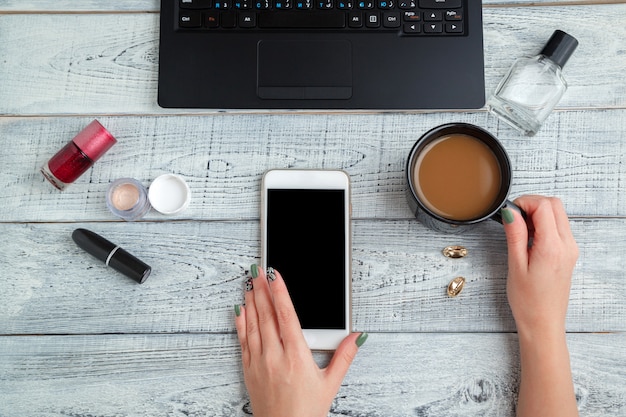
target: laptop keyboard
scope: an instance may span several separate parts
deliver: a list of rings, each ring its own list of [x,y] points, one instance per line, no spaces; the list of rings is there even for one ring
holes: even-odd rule
[[[177,29],[183,31],[272,31],[321,29],[327,31],[392,31],[408,36],[464,36],[467,30],[464,24],[464,0],[172,0],[178,2]]]

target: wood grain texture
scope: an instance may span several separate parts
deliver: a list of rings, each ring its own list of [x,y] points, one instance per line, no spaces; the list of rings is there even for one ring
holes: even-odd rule
[[[257,221],[227,222],[196,222],[0,225],[0,263],[3,267],[0,312],[0,334],[66,334],[218,332],[233,331],[233,305],[243,302],[243,284],[247,269],[259,256],[259,226]],[[506,300],[506,243],[500,225],[492,222],[460,236],[435,234],[414,221],[362,221],[353,222],[353,328],[360,331],[453,332],[514,331],[515,327]],[[573,278],[567,328],[572,332],[626,331],[623,318],[626,313],[625,267],[626,219],[608,220],[577,220],[571,223],[582,252]],[[76,246],[69,237],[76,227],[85,227],[103,235],[153,267],[153,274],[142,286],[106,267]],[[453,300],[445,292],[448,282],[457,276],[464,276],[468,281],[461,295]],[[448,259],[440,251],[450,244],[462,244],[471,253],[464,259]]]
[[[240,112],[165,110],[156,106],[158,49],[159,0],[93,1],[0,0],[0,208],[0,417],[248,416],[252,413],[243,385],[233,319],[233,304],[242,302],[242,285],[247,269],[259,256],[259,188],[262,172],[273,167],[343,168],[351,175],[353,186],[353,322],[356,331],[370,331],[332,407],[331,416],[358,417],[513,416],[519,380],[517,337],[506,299],[506,251],[501,226],[491,221],[459,236],[436,234],[414,221],[405,201],[403,173],[406,156],[419,135],[438,124],[459,121],[483,126],[498,136],[509,152],[515,172],[512,197],[528,193],[555,195],[564,200],[581,253],[573,278],[567,329],[580,416],[626,416],[626,325],[626,264],[626,50],[626,0],[483,0],[486,90],[489,95],[518,56],[537,53],[555,28],[575,35],[581,44],[564,70],[570,89],[537,136],[526,139],[482,110],[471,112]],[[138,223],[119,222],[106,209],[103,196],[111,180],[125,176],[137,178],[145,184],[166,171],[184,175],[193,191],[191,208],[176,218],[152,213]],[[120,140],[95,166],[64,192],[55,191],[38,173],[40,166],[95,117]],[[153,274],[142,286],[111,270],[77,248],[69,236],[78,226],[97,231],[153,266]],[[468,278],[466,288],[456,300],[445,296],[446,283],[459,274]],[[441,254],[442,247],[458,243],[469,248],[469,257],[452,261]],[[326,365],[330,355],[317,352],[316,361]]]
[[[155,12],[159,12],[160,0],[112,0],[108,1],[90,0],[83,0],[79,1],[65,0],[49,1],[43,0],[0,0],[0,11],[18,13],[24,12],[35,13],[62,12],[125,12],[130,11]]]
[[[7,416],[157,416],[248,416],[251,410],[242,380],[236,336],[232,335],[196,335],[123,335],[59,337],[0,337],[0,415]],[[517,339],[515,334],[417,334],[373,333],[360,350],[333,404],[330,416],[398,417],[403,416],[435,417],[440,416],[513,416],[519,380]],[[622,416],[626,411],[625,367],[623,363],[626,334],[568,335],[575,387],[581,415],[588,417]],[[315,356],[320,365],[327,363],[329,355],[320,353]]]
[[[395,114],[375,115],[240,115],[155,117],[97,117],[120,141],[81,178],[63,192],[58,191],[45,181],[38,169],[92,119],[86,118],[0,118],[0,134],[8,151],[0,154],[0,190],[0,221],[113,221],[117,219],[105,207],[105,193],[110,182],[119,177],[134,177],[147,185],[161,173],[174,172],[186,178],[193,192],[190,208],[175,218],[204,220],[231,219],[256,219],[259,215],[259,190],[262,173],[271,168],[343,168],[352,178],[353,214],[354,218],[412,218],[405,199],[404,162],[417,138],[432,127],[449,122],[467,122],[482,126],[495,134],[509,151],[514,171],[512,197],[530,193],[555,195],[563,199],[570,216],[625,216],[624,179],[626,175],[626,142],[622,139],[626,130],[626,110],[557,112],[550,116],[542,130],[533,138],[521,137],[517,132],[484,113],[441,113],[418,115]],[[172,219],[153,212],[147,218],[153,220]]]
[[[0,78],[4,81],[0,93],[0,114],[18,115],[59,114],[110,114],[181,113],[177,111],[160,109],[156,104],[159,18],[158,13],[87,14],[15,14],[0,15],[0,57]],[[554,29],[560,28],[576,36],[581,43],[567,65],[564,73],[571,87],[559,104],[559,108],[624,107],[626,100],[626,55],[624,51],[626,32],[622,17],[626,14],[626,4],[594,6],[491,7],[484,9],[484,29],[486,90],[489,95],[516,58],[526,54],[534,55],[540,51]],[[596,74],[602,67],[602,76],[589,77],[590,72]]]

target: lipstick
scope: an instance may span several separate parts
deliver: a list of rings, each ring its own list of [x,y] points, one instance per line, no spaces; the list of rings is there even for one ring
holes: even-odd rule
[[[151,272],[151,267],[135,257],[117,245],[109,241],[103,237],[87,229],[79,228],[72,233],[72,238],[79,247],[112,268],[141,284],[147,279]]]

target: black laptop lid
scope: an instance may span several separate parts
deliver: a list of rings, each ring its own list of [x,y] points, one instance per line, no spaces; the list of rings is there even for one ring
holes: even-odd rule
[[[350,9],[337,9],[345,3],[323,0],[308,10],[296,10],[303,3],[290,3],[289,10],[277,19],[268,16],[285,11],[275,9],[283,0],[264,0],[253,3],[230,3],[222,10],[220,0],[162,0],[160,37],[158,103],[165,108],[275,109],[468,109],[481,108],[485,103],[482,28],[482,10],[480,2],[465,0],[433,0],[438,9],[425,9],[413,1],[401,3],[413,9],[378,9],[386,0],[377,0],[371,9],[359,9],[364,3],[349,4]],[[336,17],[343,13],[345,18],[328,23],[340,28],[281,27],[313,22],[317,25],[329,10]],[[362,20],[362,28],[349,28],[352,15]],[[372,15],[377,18],[379,27],[366,27]],[[319,11],[324,2],[331,2],[334,9]],[[424,33],[432,29],[441,29],[444,33]],[[462,16],[452,16],[452,20],[446,20],[446,13]],[[233,27],[213,27],[217,24],[226,24]],[[260,27],[263,23],[280,27]],[[416,14],[420,17],[418,24],[413,20]],[[413,34],[409,31],[418,29],[421,33]],[[427,21],[431,17],[439,20]]]

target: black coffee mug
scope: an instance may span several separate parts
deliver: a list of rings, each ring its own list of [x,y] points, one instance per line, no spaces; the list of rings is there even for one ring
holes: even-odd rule
[[[427,132],[415,143],[408,157],[405,173],[407,188],[406,194],[409,205],[417,220],[434,230],[450,233],[457,233],[463,231],[468,227],[489,219],[502,223],[500,211],[504,207],[519,211],[525,218],[525,213],[508,199],[512,180],[512,170],[510,160],[503,146],[494,136],[482,128],[467,123],[452,123],[436,127]]]

